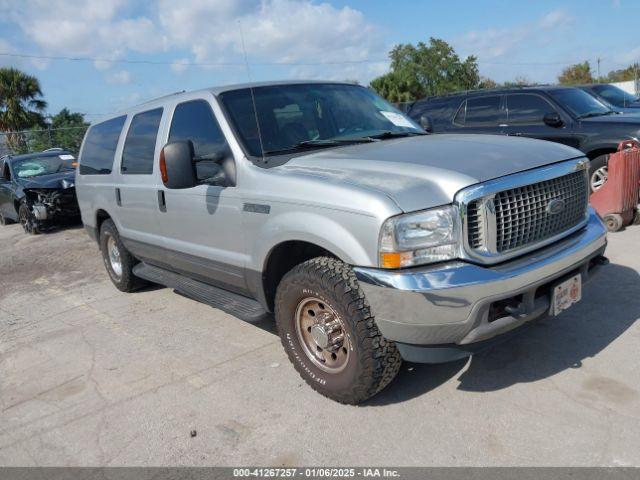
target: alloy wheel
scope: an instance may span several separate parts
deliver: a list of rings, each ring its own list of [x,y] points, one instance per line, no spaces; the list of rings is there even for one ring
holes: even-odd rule
[[[606,182],[608,178],[608,166],[602,166],[593,172],[591,176],[590,182],[592,191],[596,191],[602,187]]]

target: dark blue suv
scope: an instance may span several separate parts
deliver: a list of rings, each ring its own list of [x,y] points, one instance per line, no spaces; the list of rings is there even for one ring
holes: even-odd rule
[[[419,100],[410,107],[408,114],[422,125],[425,130],[435,133],[464,133],[497,134],[535,138],[566,144],[584,152],[591,160],[590,180],[592,190],[596,190],[606,181],[608,155],[616,150],[620,141],[640,137],[640,117],[619,114],[580,88],[553,86],[536,86],[470,91]]]

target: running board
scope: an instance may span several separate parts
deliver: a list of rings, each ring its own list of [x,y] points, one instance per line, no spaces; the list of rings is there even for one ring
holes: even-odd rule
[[[207,304],[246,321],[254,322],[267,313],[261,305],[255,300],[187,277],[173,272],[143,263],[139,263],[133,270],[134,275],[150,282],[163,285],[199,302]]]

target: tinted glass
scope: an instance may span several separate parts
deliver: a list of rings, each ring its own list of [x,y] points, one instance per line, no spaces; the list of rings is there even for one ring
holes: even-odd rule
[[[593,90],[613,105],[619,107],[624,107],[631,103],[639,101],[636,97],[619,88],[612,85],[599,85],[591,87],[594,89]]]
[[[214,115],[208,102],[201,100],[197,100],[179,104],[175,110],[170,128],[169,141],[191,140],[194,145],[194,152],[197,160],[196,166],[198,181],[212,181],[220,172],[220,165],[212,160],[207,160],[207,157],[215,158],[222,152],[228,150],[225,138]]]
[[[126,137],[123,150],[121,170],[125,174],[151,174],[153,171],[154,157],[157,135],[162,114],[162,108],[136,114],[133,118]]]
[[[103,174],[110,174],[112,170],[114,157],[119,137],[126,118],[126,116],[121,116],[92,126],[88,131],[84,144],[82,155],[80,159],[80,174],[92,175]]]
[[[612,112],[610,109],[588,93],[578,88],[568,88],[566,89],[551,89],[546,92],[578,118],[582,118],[591,116],[606,115]]]
[[[500,104],[501,96],[488,96],[490,97],[470,98],[467,100],[466,113],[464,124],[466,126],[494,126],[500,124]]]
[[[280,154],[302,142],[310,141],[341,140],[357,139],[386,132],[399,133],[411,132],[424,133],[418,125],[373,92],[360,86],[341,84],[317,84],[282,85],[253,88],[253,99],[251,90],[245,89],[224,92],[220,97],[244,145],[251,155],[257,157],[262,156],[260,132],[265,155]],[[260,126],[259,130],[256,122],[256,109]]]
[[[514,94],[507,96],[507,112],[509,124],[543,124],[544,114],[556,112],[549,103],[542,98],[536,95],[526,94]]]

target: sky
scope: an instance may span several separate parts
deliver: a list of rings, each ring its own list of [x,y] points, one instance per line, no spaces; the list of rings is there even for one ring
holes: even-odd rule
[[[363,84],[388,70],[388,52],[395,44],[427,41],[431,36],[450,42],[460,56],[476,55],[481,75],[501,82],[521,76],[532,82],[554,83],[560,70],[568,65],[589,59],[595,74],[599,57],[602,75],[640,60],[640,37],[636,19],[640,18],[640,0],[505,1],[501,0],[393,1],[359,0],[0,0],[0,66],[13,66],[39,78],[51,115],[64,107],[86,114],[89,121],[167,93],[249,81],[288,79],[356,80]]]

